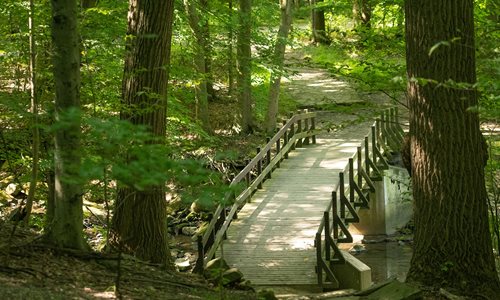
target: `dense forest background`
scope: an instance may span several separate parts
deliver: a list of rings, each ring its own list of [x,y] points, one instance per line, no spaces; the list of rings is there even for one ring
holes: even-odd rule
[[[291,113],[304,108],[352,113],[359,109],[377,110],[376,104],[369,101],[347,107],[334,104],[302,108],[278,82],[292,75],[285,58],[292,55],[303,64],[327,69],[333,77],[351,83],[361,95],[381,94],[395,105],[407,109],[406,91],[407,87],[404,0],[277,1],[259,0],[247,1],[217,0],[175,1],[171,19],[166,15],[159,17],[162,22],[172,22],[172,35],[168,61],[158,67],[168,69],[165,133],[160,141],[151,126],[129,121],[138,107],[148,114],[156,107],[126,103],[127,59],[136,38],[130,34],[130,7],[126,1],[96,0],[79,0],[76,18],[80,76],[79,105],[60,112],[55,104],[57,80],[54,75],[54,48],[51,1],[4,0],[0,8],[0,215],[3,222],[12,221],[42,233],[50,232],[52,219],[57,213],[52,201],[57,197],[54,164],[54,137],[58,131],[75,127],[74,120],[82,120],[78,132],[79,145],[73,144],[81,162],[63,181],[80,189],[77,193],[83,200],[82,217],[78,221],[83,241],[82,247],[102,251],[116,238],[110,230],[124,225],[112,220],[117,199],[127,199],[127,189],[142,192],[160,185],[168,195],[164,219],[175,222],[180,210],[186,217],[204,220],[228,190],[227,184],[255,152],[255,148],[275,131],[279,123]],[[480,103],[468,110],[479,114],[489,153],[485,174],[492,245],[498,255],[500,240],[500,140],[498,135],[500,111],[499,4],[492,0],[475,0],[474,5],[477,83],[453,82],[454,88],[477,89]],[[429,50],[429,55],[458,42],[452,39],[436,41]],[[144,90],[137,93],[151,101],[163,97],[154,91]],[[70,247],[71,242],[59,240],[56,245]],[[93,209],[103,212],[102,218],[96,217]],[[149,253],[145,258],[152,259],[155,254]],[[138,74],[145,70],[133,69]],[[115,240],[115,246],[124,246]]]

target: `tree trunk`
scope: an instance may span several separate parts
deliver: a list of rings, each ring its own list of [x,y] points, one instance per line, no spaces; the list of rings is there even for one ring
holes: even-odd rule
[[[318,44],[329,44],[329,39],[326,34],[325,17],[324,12],[324,8],[316,8],[315,6],[323,3],[323,0],[311,0],[312,7],[312,33],[313,43]]]
[[[208,101],[215,101],[217,97],[214,87],[214,82],[212,70],[212,53],[213,53],[212,49],[210,33],[210,24],[208,14],[200,14],[203,16],[202,33],[205,41],[204,46],[205,72],[207,88],[208,97]],[[200,4],[204,12],[209,11],[210,7],[209,6],[208,0],[200,0]]]
[[[372,11],[370,0],[353,0],[353,18],[356,25],[359,24],[367,28],[371,28],[371,22],[370,24]]]
[[[146,125],[159,140],[164,139],[166,131],[167,95],[168,72],[170,61],[170,55],[174,1],[170,0],[147,1],[143,0],[130,0],[129,4],[128,27],[127,35],[135,38],[130,38],[126,48],[125,66],[123,84],[123,108],[121,112],[121,119],[129,121],[134,124]],[[167,222],[166,218],[165,185],[150,186],[145,190],[139,191],[129,187],[119,186],[112,224],[113,229],[111,243],[126,252],[136,255],[139,259],[167,265],[171,262],[166,229]]]
[[[251,28],[252,24],[251,15],[251,0],[239,0],[240,5],[239,18],[239,26],[237,46],[237,68],[238,74],[237,78],[238,90],[238,98],[241,109],[241,121],[242,133],[252,133],[255,126],[253,116],[253,103],[251,93]]]
[[[25,211],[26,211],[26,215],[24,219],[24,224],[28,226],[36,191],[36,187],[38,182],[39,154],[40,138],[38,122],[38,99],[36,91],[37,86],[36,83],[36,48],[34,32],[34,0],[30,0],[29,5],[29,19],[28,17],[30,58],[29,62],[30,84],[30,89],[32,128],[33,135],[32,142],[32,153],[33,157],[31,177]]]
[[[228,87],[229,91],[228,92],[230,96],[232,96],[234,92],[234,64],[235,66],[234,57],[234,51],[233,46],[234,42],[233,21],[232,23],[233,17],[233,0],[228,0],[229,17],[227,18],[231,21],[228,24],[228,50],[227,48],[228,54]]]
[[[190,27],[196,40],[194,58],[196,69],[200,78],[199,83],[195,85],[195,89],[197,104],[197,115],[205,131],[211,132],[208,107],[208,77],[206,60],[207,56],[206,52],[208,47],[208,42],[206,39],[206,33],[202,26],[200,16],[195,5],[189,0],[183,0]]]
[[[271,74],[268,107],[265,122],[265,126],[267,133],[273,133],[276,127],[279,104],[279,97],[281,77],[283,72],[283,66],[288,35],[292,21],[292,0],[281,0],[281,21],[273,55],[273,59],[274,69]]]
[[[473,108],[478,104],[476,90],[471,86],[476,83],[473,8],[473,0],[406,0],[407,69],[409,79],[408,92],[410,111],[410,131],[413,191],[415,206],[415,245],[408,280],[438,287],[448,286],[461,291],[465,294],[499,295],[500,287],[495,268],[488,222],[484,170],[486,155],[485,143],[480,131],[478,115]]]
[[[79,178],[81,157],[80,140],[80,118],[79,114],[80,102],[79,88],[80,84],[80,75],[79,42],[77,24],[77,0],[52,0],[52,34],[55,89],[55,118],[62,126],[55,133],[54,161],[55,165],[55,185],[54,214],[52,223],[47,224],[46,241],[58,247],[70,248],[83,250],[87,248],[83,235],[82,187]]]

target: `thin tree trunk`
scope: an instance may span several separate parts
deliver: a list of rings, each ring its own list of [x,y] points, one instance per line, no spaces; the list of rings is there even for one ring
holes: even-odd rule
[[[234,68],[235,64],[234,55],[233,43],[234,41],[233,24],[232,20],[233,14],[233,2],[232,0],[228,0],[229,16],[229,21],[230,19],[228,30],[228,82],[229,88],[228,86],[229,92],[228,90],[229,95],[233,95],[234,91]]]
[[[241,109],[241,121],[242,133],[252,133],[255,126],[253,116],[253,104],[251,92],[251,28],[252,24],[251,15],[251,0],[240,0],[239,24],[237,56],[238,78],[238,97]]]
[[[32,124],[31,124],[33,133],[32,146],[32,153],[33,157],[31,177],[25,211],[27,212],[24,221],[25,225],[28,225],[31,214],[33,203],[35,196],[38,179],[39,155],[40,135],[38,125],[38,101],[36,91],[36,50],[34,32],[34,0],[30,0],[29,7],[29,37],[30,59],[29,65],[30,81],[30,94],[31,102]]]
[[[77,0],[52,0],[52,23],[53,59],[56,98],[55,103],[55,121],[64,125],[55,132],[55,146],[54,150],[55,176],[54,215],[52,223],[48,224],[46,238],[48,242],[60,247],[79,249],[88,249],[83,237],[82,187],[79,178],[81,156],[80,141],[80,118],[79,114],[80,104],[79,88],[80,84],[80,67],[79,44],[77,24]]]
[[[214,87],[214,81],[212,69],[212,53],[213,53],[212,49],[210,31],[210,24],[208,14],[202,12],[201,16],[203,16],[203,23],[201,27],[203,37],[205,41],[204,47],[205,71],[207,89],[208,97],[208,101],[215,101],[217,97]],[[208,0],[200,0],[200,5],[205,12],[210,10]]]
[[[352,8],[354,22],[356,25],[360,24],[366,28],[370,28],[371,26],[371,22],[370,24],[371,19],[372,11],[370,0],[353,0],[353,10]]]
[[[274,69],[271,74],[269,95],[267,112],[265,122],[265,128],[268,133],[273,133],[276,127],[279,104],[279,97],[281,78],[282,77],[285,52],[288,36],[292,21],[292,0],[281,0],[281,21],[274,50],[273,59]]]
[[[415,247],[407,280],[438,287],[451,287],[465,294],[492,296],[500,295],[500,286],[495,267],[489,230],[484,175],[486,157],[486,147],[480,131],[478,114],[470,109],[477,105],[477,91],[471,86],[476,83],[473,8],[473,0],[406,0],[407,71],[409,79],[408,92],[410,111],[410,128],[413,192],[415,204]],[[467,85],[456,86],[453,82]]]
[[[125,67],[123,80],[122,97],[123,106],[120,117],[133,123],[147,126],[158,140],[164,140],[166,133],[167,95],[167,87],[169,70],[174,1],[170,0],[158,1],[130,0],[129,5],[128,30],[127,34],[135,38],[130,39],[126,47]],[[167,221],[165,193],[165,184],[155,186],[151,186],[142,191],[120,185],[118,191],[112,223],[111,244],[144,260],[162,264],[166,266],[170,266],[170,254],[166,229]]]
[[[195,85],[195,89],[197,104],[197,115],[200,120],[205,131],[211,132],[210,122],[209,122],[208,99],[208,76],[206,61],[207,63],[207,56],[206,52],[208,47],[207,44],[205,29],[200,26],[201,22],[200,15],[191,0],[183,0],[190,27],[196,40],[194,58],[196,67],[198,74],[201,78],[200,83]]]
[[[318,44],[328,44],[330,43],[329,39],[326,34],[326,30],[324,10],[323,8],[316,8],[315,6],[323,3],[323,0],[310,0],[313,7],[311,12],[312,24],[312,33],[313,43]]]

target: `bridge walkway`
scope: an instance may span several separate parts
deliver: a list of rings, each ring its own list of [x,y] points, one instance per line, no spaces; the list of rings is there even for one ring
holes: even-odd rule
[[[316,144],[302,147],[290,152],[288,159],[282,161],[279,168],[272,173],[272,178],[265,181],[261,189],[257,190],[250,200],[240,211],[237,219],[233,220],[227,231],[227,238],[218,251],[230,265],[241,270],[246,278],[256,285],[313,285],[318,283],[315,272],[316,258],[314,240],[325,209],[331,200],[331,193],[338,180],[338,174],[344,170],[349,159],[356,151],[369,129],[367,124],[364,130],[358,130],[347,139],[341,139],[326,135],[318,138]]]

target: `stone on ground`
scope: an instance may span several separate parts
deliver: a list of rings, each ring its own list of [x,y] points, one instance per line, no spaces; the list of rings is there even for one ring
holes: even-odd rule
[[[204,273],[205,278],[209,279],[210,280],[214,280],[220,277],[225,271],[229,269],[229,267],[227,263],[224,259],[219,257],[212,260],[208,262],[205,268]]]
[[[243,276],[242,272],[236,268],[231,268],[227,270],[222,274],[222,284],[225,286],[234,283],[239,282],[242,280]]]

